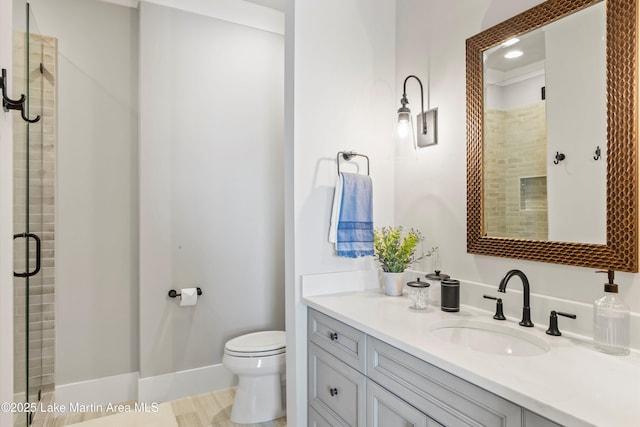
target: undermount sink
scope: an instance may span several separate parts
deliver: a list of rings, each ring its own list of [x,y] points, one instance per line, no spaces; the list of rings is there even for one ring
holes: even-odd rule
[[[469,320],[452,320],[437,323],[431,329],[432,333],[439,338],[450,343],[459,345],[472,350],[486,353],[513,356],[532,356],[541,355],[549,351],[550,345],[543,339],[523,330],[517,329],[496,323],[491,323]]]

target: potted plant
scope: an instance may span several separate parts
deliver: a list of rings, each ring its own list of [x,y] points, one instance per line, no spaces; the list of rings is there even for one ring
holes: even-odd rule
[[[421,233],[413,228],[406,231],[402,225],[395,227],[385,227],[374,230],[374,258],[380,263],[383,273],[383,279],[385,294],[393,296],[398,296],[402,294],[403,286],[402,279],[403,273],[408,266],[432,254],[436,248],[433,248],[425,254],[424,252],[419,256],[415,255],[416,248],[424,239]]]

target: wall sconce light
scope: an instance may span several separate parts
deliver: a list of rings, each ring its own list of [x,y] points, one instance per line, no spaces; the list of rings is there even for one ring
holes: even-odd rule
[[[401,100],[402,105],[398,112],[398,130],[399,136],[403,138],[411,134],[414,147],[423,147],[437,144],[437,109],[432,109],[425,112],[424,107],[424,100],[423,85],[419,78],[414,75],[410,75],[404,80],[403,87],[403,94]],[[417,129],[414,131],[411,111],[407,106],[408,102],[406,91],[406,87],[407,81],[411,78],[416,79],[420,85],[421,105],[421,114],[417,114]],[[413,138],[414,132],[417,138]]]

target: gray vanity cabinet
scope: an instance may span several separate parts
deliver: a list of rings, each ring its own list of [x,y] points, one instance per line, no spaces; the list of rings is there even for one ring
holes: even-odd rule
[[[558,427],[558,425],[544,418],[399,349],[315,310],[308,309],[308,371],[309,425],[315,427],[333,426],[338,427],[428,427],[447,426]]]
[[[368,336],[367,341],[367,376],[412,406],[424,412],[431,418],[446,426],[493,426],[516,427],[522,426],[522,411],[521,407],[487,391],[375,338]]]
[[[311,427],[349,427],[349,426],[333,415],[314,406],[310,405],[308,409],[308,426]]]
[[[331,416],[338,425],[345,425],[355,427],[365,427],[365,378],[363,374],[355,370],[311,342],[308,348],[309,373],[308,377],[309,393],[308,392],[310,406]]]
[[[365,427],[365,365],[366,337],[364,333],[317,311],[309,310],[308,321],[308,388],[309,410],[309,425],[326,426],[324,425],[337,426]]]
[[[561,425],[547,419],[537,414],[525,409],[524,412],[524,423],[525,427],[562,427]]]
[[[426,415],[402,400],[373,381],[367,379],[367,427],[388,427],[392,426],[413,427],[441,427],[441,425],[430,419]]]
[[[365,351],[366,353],[365,339],[366,335],[362,332],[331,317],[317,311],[310,309],[308,313],[308,340],[314,343],[330,353],[351,367],[363,374],[365,373]]]

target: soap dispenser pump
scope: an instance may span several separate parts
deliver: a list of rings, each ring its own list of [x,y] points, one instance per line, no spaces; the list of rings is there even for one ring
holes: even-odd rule
[[[597,350],[606,353],[616,355],[625,355],[629,354],[630,335],[630,315],[629,310],[624,304],[618,294],[618,285],[614,283],[614,277],[615,273],[613,270],[597,271],[597,273],[608,273],[608,283],[604,283],[604,296],[594,302],[594,344]]]

